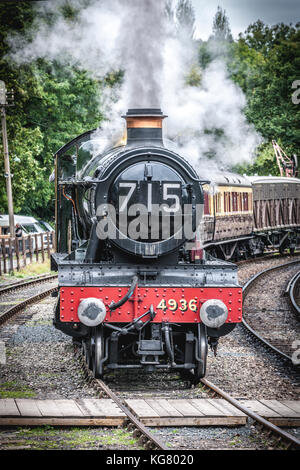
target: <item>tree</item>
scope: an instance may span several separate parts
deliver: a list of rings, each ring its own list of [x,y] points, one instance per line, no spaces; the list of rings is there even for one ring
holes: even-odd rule
[[[213,35],[213,39],[217,41],[224,42],[222,41],[232,42],[233,40],[229,24],[229,20],[226,14],[226,12],[227,11],[223,10],[219,5],[213,21],[213,29],[212,27]]]
[[[2,4],[0,12],[0,78],[5,80],[8,90],[14,89],[15,97],[15,106],[7,109],[7,122],[9,146],[11,161],[12,181],[15,212],[31,215],[35,215],[48,220],[54,216],[54,187],[49,181],[49,176],[52,172],[54,164],[53,157],[55,151],[68,141],[85,131],[99,126],[103,118],[99,104],[103,87],[112,87],[122,79],[121,72],[111,73],[102,81],[91,78],[87,72],[73,67],[40,59],[27,64],[17,65],[8,59],[9,46],[5,39],[10,33],[20,32],[30,40],[32,24],[36,14],[35,2],[27,2],[13,2]],[[5,182],[2,172],[0,179],[0,213],[7,213]],[[70,22],[76,17],[76,11],[63,4],[63,11]],[[2,142],[0,138],[0,155],[3,155]],[[51,14],[47,21],[53,21]]]
[[[179,31],[188,38],[192,39],[194,35],[195,31],[195,14],[194,9],[190,0],[179,0],[176,7],[176,17],[178,24]]]
[[[199,48],[199,52],[198,54],[200,66],[204,69],[215,59],[221,59],[227,62],[231,57],[231,47],[234,43],[231,32],[229,24],[229,20],[226,14],[226,11],[219,6],[218,5],[217,11],[214,17],[213,21],[212,34],[207,41],[200,43]]]
[[[244,35],[240,35],[238,42],[233,45],[233,61],[228,65],[232,77],[241,87],[247,96],[247,105],[245,112],[248,120],[254,124],[256,129],[264,138],[265,142],[259,149],[257,158],[253,165],[247,167],[247,172],[278,175],[279,173],[274,152],[271,141],[275,139],[284,149],[288,155],[299,152],[300,142],[300,133],[299,129],[300,113],[299,107],[292,102],[293,82],[298,79],[298,72],[300,65],[300,22],[294,26],[281,24],[270,27],[259,21],[248,27]]]
[[[168,21],[172,24],[174,21],[174,13],[173,4],[172,0],[165,0],[165,2],[164,13]]]

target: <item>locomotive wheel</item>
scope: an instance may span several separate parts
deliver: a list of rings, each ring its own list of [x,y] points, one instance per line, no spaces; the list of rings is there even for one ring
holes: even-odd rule
[[[200,379],[204,377],[206,372],[207,355],[208,349],[206,330],[206,327],[201,322],[200,327],[200,336],[197,341],[195,347],[198,347],[198,352],[197,356],[202,360],[200,361],[195,361],[197,365],[195,369],[189,370],[181,370],[180,373],[182,379],[190,382],[195,385],[199,383]]]
[[[96,327],[94,330],[94,335],[93,333],[91,344],[92,342],[92,368],[93,374],[95,378],[101,378],[103,375],[103,365],[101,362],[104,357],[104,340],[103,331],[102,327]]]
[[[196,348],[198,345],[198,357],[202,360],[200,361],[196,361],[197,365],[192,374],[191,381],[195,385],[199,383],[200,379],[204,377],[206,372],[207,357],[208,347],[207,341],[206,328],[205,326],[202,322],[200,325],[200,338],[199,336],[198,341],[196,344]]]
[[[199,344],[199,356],[202,361],[198,363],[196,368],[194,371],[195,379],[197,380],[196,384],[197,383],[201,380],[200,379],[204,377],[206,372],[207,357],[208,349],[206,330],[206,326],[201,323],[200,326],[200,336],[198,346]]]
[[[88,340],[84,340],[82,344],[83,350],[83,355],[86,363],[89,369],[92,369],[92,353],[91,348],[92,348],[90,339],[86,339]]]

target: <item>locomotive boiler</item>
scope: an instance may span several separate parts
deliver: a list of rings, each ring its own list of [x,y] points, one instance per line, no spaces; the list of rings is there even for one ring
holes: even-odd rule
[[[153,371],[158,369],[177,370],[196,384],[205,375],[208,344],[216,351],[218,339],[232,331],[242,318],[242,291],[238,284],[236,266],[230,262],[213,258],[204,253],[201,238],[201,225],[204,202],[203,185],[210,184],[182,156],[165,147],[162,133],[163,115],[160,109],[129,109],[126,115],[126,139],[104,150],[100,149],[100,143],[94,131],[89,131],[70,142],[57,152],[55,172],[56,192],[56,252],[52,257],[52,268],[58,271],[59,290],[54,321],[55,326],[81,344],[88,364],[96,377],[102,377],[109,370],[131,368]]]

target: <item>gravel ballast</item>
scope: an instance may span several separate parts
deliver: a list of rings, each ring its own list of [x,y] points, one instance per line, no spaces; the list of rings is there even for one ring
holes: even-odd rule
[[[40,399],[83,398],[97,397],[97,393],[87,384],[73,351],[72,339],[54,328],[52,324],[55,298],[49,297],[45,300],[27,308],[23,313],[12,319],[0,328],[0,341],[5,342],[7,354],[7,361],[5,365],[0,365],[0,392],[7,396],[13,396],[14,392],[19,393],[18,397],[26,396]],[[238,399],[299,399],[299,385],[296,376],[285,368],[282,363],[246,335],[239,324],[231,334],[220,339],[217,358],[209,351],[206,378],[233,396]],[[236,428],[165,428],[155,430],[157,437],[162,437],[169,448],[207,449],[228,448],[259,449],[268,447],[268,443],[259,438],[260,434],[250,422],[247,426]],[[207,392],[201,385],[190,388],[187,383],[180,379],[178,374],[161,372],[154,374],[132,371],[117,371],[107,375],[105,380],[122,398],[149,398],[158,396],[162,398],[207,398]],[[289,261],[285,258],[244,264],[239,269],[239,276],[241,284],[254,274],[273,265]],[[100,443],[100,448],[110,448],[123,449],[126,444],[120,446]],[[137,448],[132,442],[128,448]],[[2,448],[1,440],[4,435],[1,431],[0,447]],[[73,448],[81,448],[80,443]],[[89,448],[97,448],[97,444],[93,445]],[[10,296],[9,301],[14,301]]]

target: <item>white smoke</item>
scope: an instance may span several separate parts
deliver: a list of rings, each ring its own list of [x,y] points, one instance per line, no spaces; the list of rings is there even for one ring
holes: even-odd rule
[[[123,69],[125,73],[122,88],[115,90],[105,89],[101,104],[105,111],[108,121],[103,124],[99,134],[107,139],[119,132],[123,133],[124,124],[120,117],[128,108],[141,107],[160,107],[169,117],[164,121],[165,129],[164,136],[176,141],[184,155],[197,167],[208,155],[212,155],[215,161],[229,167],[238,163],[250,162],[256,147],[260,142],[260,138],[252,126],[247,123],[243,110],[246,103],[243,93],[228,77],[225,64],[220,59],[216,59],[202,72],[200,87],[186,85],[186,76],[191,66],[196,60],[196,44],[179,34],[174,32],[163,13],[164,2],[155,0],[90,0],[86,7],[83,0],[72,1],[72,6],[80,8],[75,24],[58,13],[58,7],[64,4],[63,0],[50,1],[38,3],[39,13],[51,14],[55,16],[50,26],[38,19],[34,27],[35,33],[32,42],[28,43],[20,36],[11,37],[10,42],[13,52],[11,56],[17,62],[29,62],[40,57],[72,64],[89,71],[93,77],[102,78],[111,71]]]

